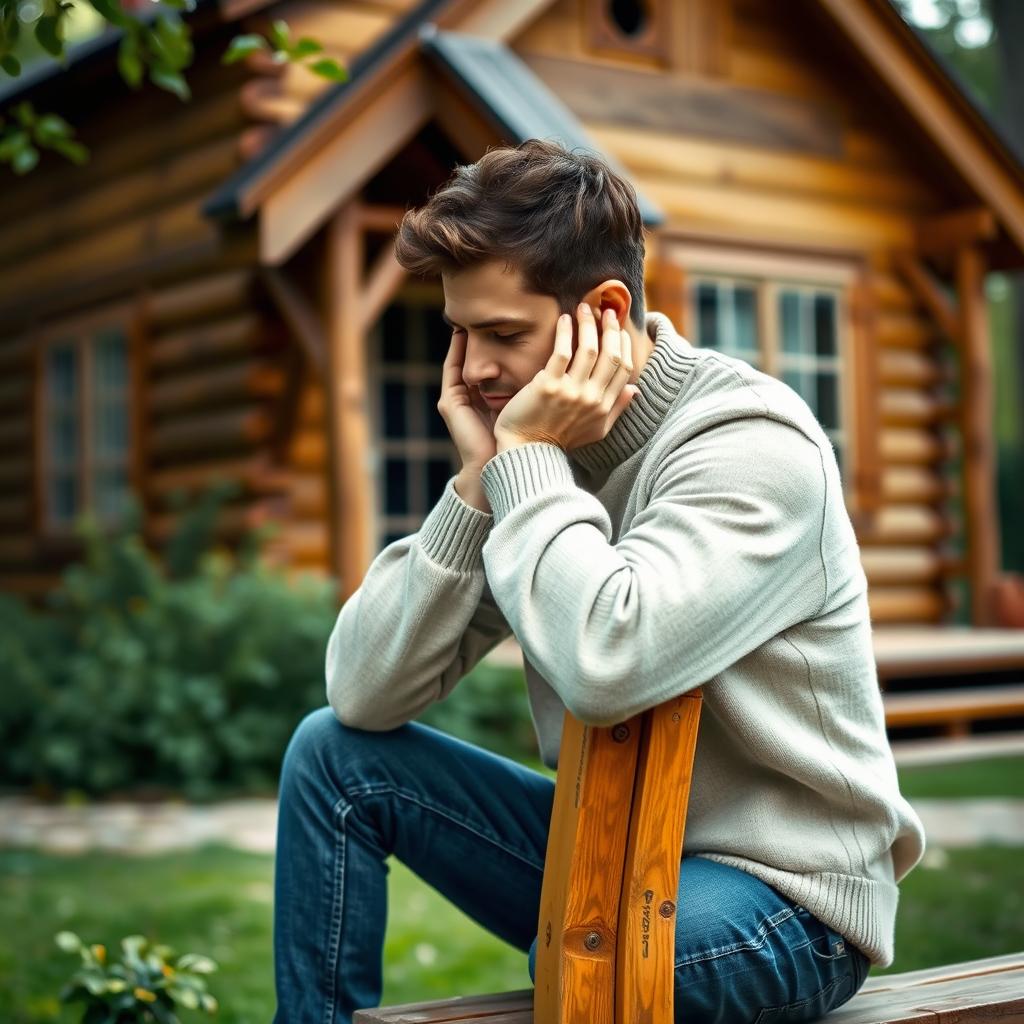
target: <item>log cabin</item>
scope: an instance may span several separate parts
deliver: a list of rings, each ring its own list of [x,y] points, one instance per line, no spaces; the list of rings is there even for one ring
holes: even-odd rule
[[[157,552],[175,527],[174,493],[193,495],[220,477],[240,485],[216,527],[225,545],[265,521],[277,524],[266,555],[287,571],[329,574],[344,601],[382,546],[416,529],[458,464],[436,404],[447,339],[440,283],[408,280],[390,245],[401,214],[489,147],[543,136],[598,150],[635,185],[647,229],[646,306],[664,311],[695,345],[719,347],[785,379],[808,401],[835,444],[864,560],[882,675],[920,674],[943,659],[976,669],[1024,666],[1024,631],[1001,630],[999,525],[995,503],[986,273],[1024,266],[1024,169],[989,121],[886,0],[645,0],[198,0],[188,17],[195,46],[188,103],[148,85],[133,92],[117,74],[117,30],[74,46],[66,65],[38,64],[0,90],[0,111],[24,100],[67,117],[93,156],[80,168],[51,153],[24,179],[7,170],[0,205],[0,589],[37,601],[81,550],[71,526],[85,508],[115,528],[129,493],[140,501],[146,542]],[[228,66],[220,58],[235,34],[266,31],[275,18],[320,41],[350,72],[339,84],[260,53]]]

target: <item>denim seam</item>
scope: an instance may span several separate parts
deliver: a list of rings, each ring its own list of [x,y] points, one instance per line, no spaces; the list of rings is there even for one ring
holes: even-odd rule
[[[769,933],[778,930],[778,926],[796,915],[796,911],[788,908],[764,920],[758,928],[756,940],[736,943],[730,946],[714,948],[700,952],[688,958],[675,963],[674,970],[689,964],[710,960],[742,951],[761,948],[767,940]]]
[[[810,1003],[821,999],[829,995],[844,981],[852,985],[852,976],[843,975],[833,979],[816,993],[803,999],[793,1002],[771,1007],[763,1007],[755,1020],[756,1024],[772,1019],[771,1017],[765,1018],[766,1014],[776,1015],[782,1013],[788,1014],[793,1011],[801,1010]],[[853,996],[849,996],[843,1002],[847,1001]]]
[[[370,785],[347,790],[350,797],[391,793],[401,797],[466,829],[479,838],[495,846],[538,871],[543,872],[543,864],[539,864],[517,851],[509,847],[493,836],[482,831],[469,822],[422,800],[415,794],[391,785]]]
[[[324,1009],[323,1024],[333,1024],[335,1007],[337,1000],[337,966],[341,940],[341,929],[343,912],[345,857],[346,847],[344,842],[345,818],[352,806],[343,798],[339,798],[332,809],[332,819],[335,823],[334,834],[334,862],[335,868],[332,872],[334,883],[334,891],[331,906],[330,930],[326,960],[327,975],[325,988],[327,995]]]

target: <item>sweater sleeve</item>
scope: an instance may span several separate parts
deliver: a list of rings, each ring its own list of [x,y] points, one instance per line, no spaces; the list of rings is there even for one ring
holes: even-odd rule
[[[487,589],[480,550],[494,518],[463,501],[454,489],[454,476],[416,534],[395,541],[378,553],[357,590],[343,603],[328,641],[325,660],[327,701],[344,725],[374,731],[393,729],[411,720],[433,702],[447,696],[463,676],[511,630]]]
[[[821,550],[827,479],[818,445],[792,427],[765,417],[724,422],[689,439],[664,456],[639,498],[639,509],[625,533],[613,544],[610,517],[598,498],[575,485],[568,456],[556,444],[533,442],[502,451],[485,465],[480,478],[493,510],[494,524],[482,551],[488,582],[528,660],[540,671],[573,715],[588,725],[613,725],[705,682],[786,628],[817,613],[825,600],[826,578]]]

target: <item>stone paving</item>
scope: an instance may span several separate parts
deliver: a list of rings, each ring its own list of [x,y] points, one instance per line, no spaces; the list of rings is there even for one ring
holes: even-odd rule
[[[0,847],[22,846],[69,854],[94,849],[140,854],[195,847],[211,841],[255,852],[274,853],[277,808],[274,799],[237,800],[207,805],[191,805],[179,802],[137,804],[124,802],[71,806],[45,804],[19,797],[0,798]],[[954,800],[924,799],[913,801],[929,836],[930,857],[941,859],[941,850],[989,843],[1024,847],[1024,799],[990,799]]]

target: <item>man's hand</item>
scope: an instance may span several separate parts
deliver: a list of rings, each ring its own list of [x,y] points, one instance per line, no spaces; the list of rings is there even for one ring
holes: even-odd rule
[[[465,384],[462,373],[466,350],[467,335],[465,329],[459,328],[453,331],[449,350],[442,370],[442,391],[437,406],[453,440],[465,470],[478,475],[484,464],[496,454],[496,442],[489,419],[489,410],[479,400],[474,401],[474,390]]]
[[[579,343],[574,356],[572,349],[572,316],[564,313],[557,321],[553,353],[545,367],[503,406],[494,426],[496,451],[536,441],[552,442],[567,451],[603,439],[637,392],[636,385],[626,385],[633,368],[631,339],[628,331],[620,330],[614,310],[606,309],[603,319],[603,332],[599,351],[596,323],[589,304],[581,303],[577,310],[579,325]]]

